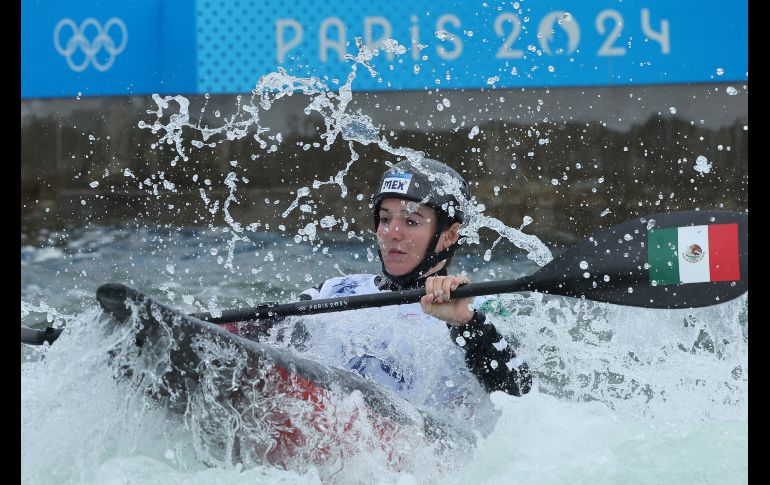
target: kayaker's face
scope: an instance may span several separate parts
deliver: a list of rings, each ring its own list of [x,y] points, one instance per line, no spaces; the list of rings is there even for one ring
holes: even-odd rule
[[[377,228],[377,238],[384,265],[387,272],[395,276],[405,275],[415,269],[425,255],[436,228],[437,220],[435,209],[413,202],[395,198],[385,198],[382,202],[379,211],[380,222]]]

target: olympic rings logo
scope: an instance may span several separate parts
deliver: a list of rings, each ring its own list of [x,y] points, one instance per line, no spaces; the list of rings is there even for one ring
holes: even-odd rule
[[[68,66],[75,72],[83,72],[90,63],[98,70],[104,72],[111,68],[117,55],[125,49],[128,38],[127,28],[122,20],[113,17],[109,19],[103,28],[97,20],[90,17],[85,20],[78,26],[72,19],[66,18],[59,21],[54,30],[53,41],[57,52],[66,58]],[[117,46],[109,33],[115,26],[120,32],[121,43]],[[62,47],[62,31],[68,27],[73,33]],[[78,50],[82,51],[85,57],[83,61],[78,64],[73,60],[73,56]],[[86,35],[87,27],[94,27],[97,35],[90,40]],[[98,59],[97,55],[104,48],[109,57],[103,62]]]

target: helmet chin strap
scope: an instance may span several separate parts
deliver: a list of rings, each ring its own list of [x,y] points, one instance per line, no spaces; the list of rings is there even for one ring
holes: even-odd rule
[[[388,281],[383,286],[389,287],[394,290],[398,290],[416,288],[422,286],[420,281],[428,277],[427,272],[442,261],[446,260],[452,256],[457,248],[457,242],[453,243],[439,252],[435,252],[435,248],[439,240],[442,230],[443,224],[437,224],[436,232],[434,234],[423,259],[411,272],[399,276],[393,275],[387,272],[381,252],[378,248],[378,255],[382,263],[382,272]],[[446,267],[445,267],[434,273],[438,275],[447,275]]]

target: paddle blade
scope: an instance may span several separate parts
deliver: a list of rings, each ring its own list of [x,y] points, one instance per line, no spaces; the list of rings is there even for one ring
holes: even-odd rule
[[[32,345],[42,345],[47,342],[51,345],[59,336],[63,330],[62,328],[56,329],[52,327],[48,327],[44,329],[38,329],[27,327],[21,324],[21,343]]]
[[[109,283],[100,286],[97,290],[96,295],[97,300],[102,308],[107,312],[111,314],[118,320],[123,320],[131,314],[131,310],[127,305],[127,300],[131,299],[135,300],[138,294],[136,291],[121,284],[113,283]]]
[[[688,308],[708,306],[734,299],[748,290],[748,214],[724,211],[679,211],[639,217],[605,230],[569,249],[532,275],[531,290],[618,304],[652,308]]]

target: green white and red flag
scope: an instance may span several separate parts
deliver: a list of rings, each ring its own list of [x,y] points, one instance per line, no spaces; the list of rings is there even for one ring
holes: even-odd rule
[[[648,231],[648,258],[650,282],[654,285],[725,281],[740,281],[738,233],[738,225],[733,223],[665,228],[653,228]]]

